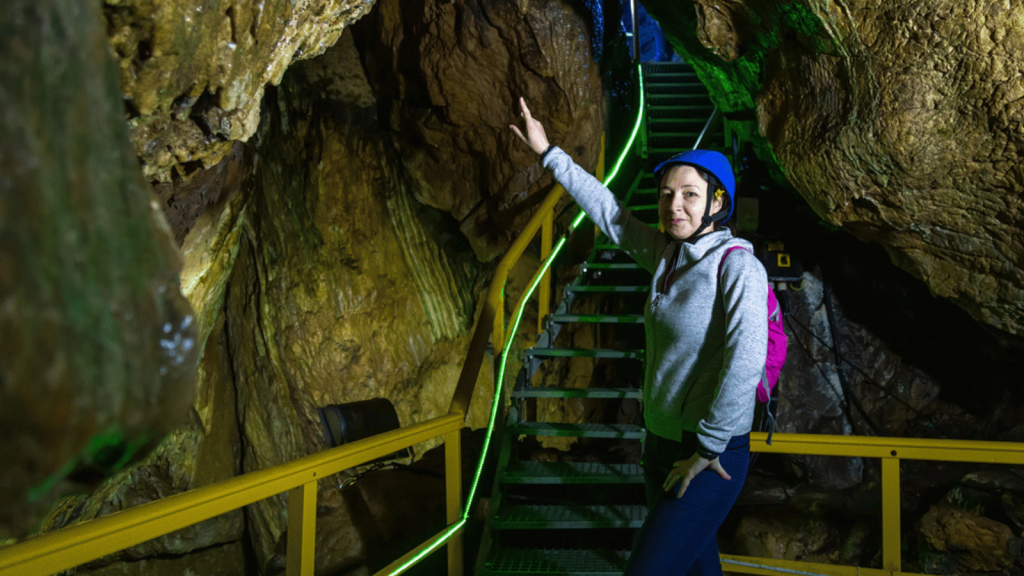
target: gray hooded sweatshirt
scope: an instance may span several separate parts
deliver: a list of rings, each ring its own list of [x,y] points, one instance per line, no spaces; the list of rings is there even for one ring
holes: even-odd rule
[[[541,160],[602,231],[653,275],[651,294],[645,307],[646,369],[643,398],[646,429],[661,437],[679,441],[684,431],[696,433],[701,446],[714,453],[723,452],[731,437],[751,431],[757,387],[766,361],[768,333],[766,270],[752,252],[752,245],[724,230],[707,233],[692,243],[680,242],[636,219],[597,179],[575,164],[569,155],[555,146]],[[666,271],[673,270],[667,290],[662,293]],[[736,246],[745,249],[732,251],[722,262],[728,248]]]

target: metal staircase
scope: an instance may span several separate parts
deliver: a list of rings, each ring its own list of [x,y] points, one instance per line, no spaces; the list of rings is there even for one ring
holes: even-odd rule
[[[702,148],[716,149],[729,155],[722,147],[726,140],[721,134],[721,123],[716,121],[708,122],[716,110],[707,91],[690,65],[682,62],[652,63],[643,65],[645,100],[645,128],[641,142],[641,153],[650,160],[651,167],[677,153],[690,148],[700,139]]]
[[[531,436],[570,436],[596,441],[640,442],[644,434],[640,419],[629,423],[592,423],[572,424],[531,420],[536,399],[586,399],[613,402],[642,399],[643,307],[650,289],[651,276],[601,234],[575,282],[565,288],[561,304],[549,318],[536,346],[524,352],[524,364],[511,395],[514,401],[510,409],[498,459],[496,475],[475,574],[479,576],[544,575],[622,575],[636,531],[646,516],[642,469],[637,461],[640,447],[634,445],[633,457],[613,463],[584,461],[543,462],[529,460],[523,449]],[[714,109],[705,90],[687,64],[678,63],[644,65],[647,122],[639,151],[653,163],[694,146]],[[611,381],[608,387],[573,388],[532,386],[533,380],[545,360],[568,357],[570,362],[629,362],[626,370],[635,375],[630,385]],[[658,227],[657,192],[653,177],[647,174],[635,177],[623,201],[637,217],[654,227]],[[582,323],[598,325],[598,330],[614,331],[615,346],[608,348],[558,347],[556,341],[564,326]],[[614,313],[572,313],[584,298],[601,298],[602,309],[614,309]]]

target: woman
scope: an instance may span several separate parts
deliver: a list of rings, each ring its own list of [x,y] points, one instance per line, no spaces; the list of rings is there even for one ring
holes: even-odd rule
[[[746,475],[756,390],[765,363],[768,335],[766,270],[752,253],[751,245],[721,226],[733,212],[734,178],[727,160],[718,152],[702,150],[684,152],[660,164],[654,171],[659,183],[659,216],[664,232],[654,230],[631,215],[603,185],[576,164],[566,153],[549,144],[543,126],[533,118],[522,97],[520,102],[526,133],[511,125],[513,132],[529,146],[608,238],[653,274],[651,294],[645,307],[646,367],[644,390],[644,418],[647,431],[643,457],[649,513],[629,561],[626,575],[722,574],[715,533],[737,497]]]

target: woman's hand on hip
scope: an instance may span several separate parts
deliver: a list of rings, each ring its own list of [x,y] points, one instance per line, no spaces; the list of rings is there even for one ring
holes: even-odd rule
[[[521,110],[520,118],[525,121],[526,136],[515,124],[509,126],[516,135],[521,140],[535,152],[542,155],[550,145],[546,135],[544,128],[540,122],[533,118],[524,100],[521,96],[519,102]]]
[[[668,492],[679,482],[679,489],[676,497],[680,499],[691,482],[703,469],[710,469],[726,480],[731,480],[731,478],[721,465],[718,457],[710,461],[695,453],[686,460],[675,461],[673,468],[669,473],[663,485],[663,489]]]

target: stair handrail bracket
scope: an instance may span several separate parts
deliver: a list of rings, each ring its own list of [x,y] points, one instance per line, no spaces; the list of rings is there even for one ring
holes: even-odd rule
[[[554,208],[565,193],[564,188],[557,183],[540,204],[536,212],[507,251],[497,266],[486,296],[477,324],[449,410],[450,414],[468,414],[468,409],[486,350],[489,336],[492,341],[495,359],[503,352],[506,344],[504,314],[504,290],[509,273],[531,242],[536,234],[553,214]]]

